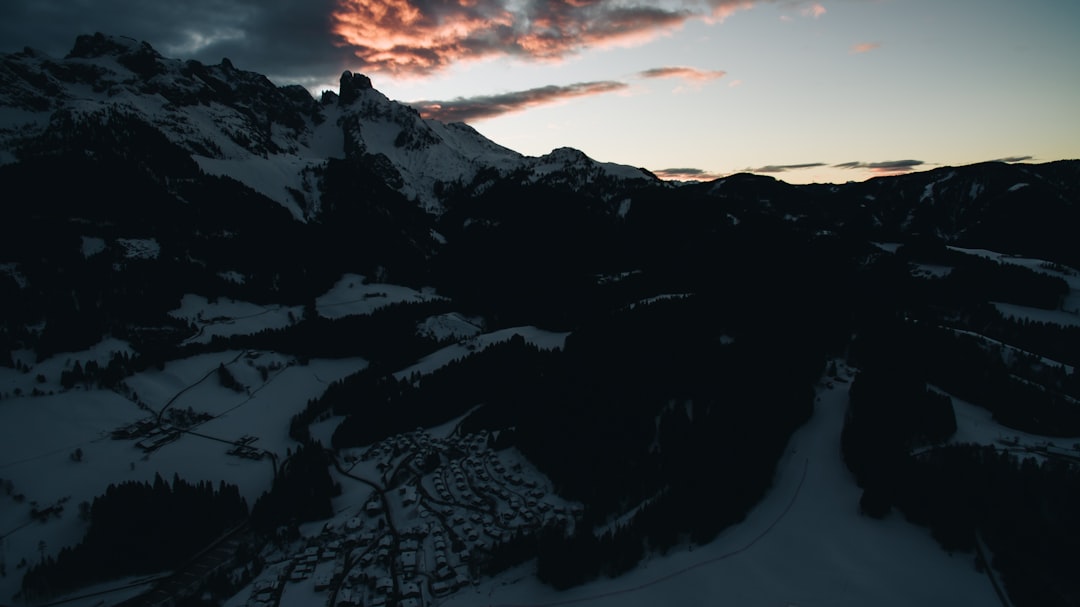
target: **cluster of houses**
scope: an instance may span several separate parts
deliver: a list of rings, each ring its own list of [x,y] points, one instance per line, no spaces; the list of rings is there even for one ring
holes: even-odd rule
[[[1017,450],[1022,450],[1034,454],[1041,455],[1047,457],[1054,457],[1074,461],[1080,461],[1080,443],[1074,443],[1071,447],[1065,447],[1059,446],[1049,441],[1030,442],[1021,440],[1020,436],[1007,436],[1003,435],[998,437],[997,442],[1002,445],[1010,449]]]
[[[113,430],[112,438],[116,440],[137,440],[136,447],[148,453],[180,438],[181,430],[169,422],[160,423],[155,416],[150,416]]]
[[[369,480],[382,487],[350,515],[327,523],[321,535],[312,539],[279,571],[278,586],[256,585],[251,596],[251,607],[291,606],[290,593],[300,594],[311,605],[311,592],[324,594],[321,603],[330,607],[423,607],[476,581],[480,563],[489,558],[492,547],[517,535],[534,533],[549,525],[569,526],[581,511],[578,505],[567,503],[550,491],[548,482],[516,451],[493,452],[488,433],[439,439],[419,430],[389,438],[365,450],[360,457],[346,457],[381,476]]]
[[[266,453],[264,450],[254,447],[253,444],[259,438],[249,435],[244,435],[235,441],[232,447],[225,452],[229,455],[256,460],[262,459]]]

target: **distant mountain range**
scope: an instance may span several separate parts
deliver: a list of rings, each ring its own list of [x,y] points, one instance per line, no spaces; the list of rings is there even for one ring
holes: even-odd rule
[[[745,519],[769,492],[789,441],[822,401],[851,402],[831,455],[840,450],[863,499],[850,508],[878,518],[896,508],[949,550],[973,550],[997,589],[1018,604],[1067,604],[1078,595],[1075,540],[1080,514],[1072,438],[1080,436],[1080,246],[1080,160],[1032,164],[985,163],[842,184],[795,185],[749,173],[698,183],[665,182],[643,169],[597,161],[569,147],[531,158],[492,142],[464,123],[443,124],[383,96],[364,75],[343,73],[338,91],[315,99],[301,86],[279,87],[255,72],[164,57],[143,41],[98,34],[79,37],[64,59],[30,50],[0,57],[0,428],[33,427],[41,436],[0,446],[0,470],[16,500],[0,509],[9,557],[0,590],[39,602],[88,583],[181,566],[190,553],[98,566],[107,542],[91,533],[77,555],[60,552],[97,523],[91,503],[113,482],[146,481],[111,493],[96,513],[118,535],[139,499],[203,499],[206,510],[229,510],[205,535],[234,532],[248,579],[202,580],[217,593],[248,591],[263,604],[282,597],[262,561],[272,543],[304,564],[315,544],[373,542],[371,551],[327,550],[344,571],[326,577],[332,595],[404,602],[445,593],[529,561],[540,581],[559,589],[632,571],[646,555],[710,542]],[[200,440],[233,444],[189,481],[239,479],[240,489],[162,482],[180,469],[168,453],[195,453]],[[44,479],[72,474],[73,465],[94,473],[58,502]],[[101,401],[102,417],[23,421]],[[408,536],[393,525],[415,519],[450,537]],[[300,533],[311,520],[328,520],[321,540]],[[276,380],[290,369],[307,369],[289,391]],[[263,477],[234,471],[268,455]],[[101,436],[133,443],[110,457]],[[39,521],[50,543],[24,532],[26,520]],[[87,505],[81,517],[62,507],[70,495]],[[187,551],[202,538],[162,537]],[[524,471],[490,472],[502,456]],[[1042,464],[1022,464],[1008,454],[1029,454]],[[974,427],[971,409],[987,413]],[[366,537],[365,523],[385,535]]]

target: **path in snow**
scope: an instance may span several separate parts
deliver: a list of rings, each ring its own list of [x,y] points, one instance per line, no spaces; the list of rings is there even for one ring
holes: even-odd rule
[[[772,490],[741,524],[729,528],[709,545],[647,557],[635,570],[617,579],[602,579],[561,593],[538,582],[533,574],[535,563],[511,570],[446,600],[445,605],[538,607],[571,604],[619,607],[665,604],[693,605],[734,604],[742,606],[809,605],[982,605],[995,606],[1001,604],[986,576],[975,571],[973,554],[947,555],[925,529],[909,524],[896,511],[881,521],[859,515],[859,491],[840,457],[840,437],[850,384],[840,382],[832,389],[820,388],[814,415],[793,437],[779,465]]]

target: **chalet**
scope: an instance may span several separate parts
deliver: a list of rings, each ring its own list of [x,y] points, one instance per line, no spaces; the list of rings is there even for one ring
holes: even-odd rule
[[[402,552],[399,558],[401,565],[405,573],[410,575],[416,572],[418,560],[417,552],[413,551],[405,551],[407,552]]]
[[[315,577],[314,580],[314,588],[316,592],[326,591],[331,585],[331,576],[323,574]]]
[[[256,581],[254,588],[255,594],[260,595],[272,594],[280,589],[281,585],[279,580],[273,579],[264,579]]]
[[[336,607],[360,607],[360,602],[350,589],[343,589],[338,593]]]
[[[401,591],[402,598],[417,598],[421,597],[421,590],[418,584],[412,582],[402,584]]]
[[[290,582],[297,582],[302,581],[307,579],[309,575],[309,571],[307,569],[299,567],[293,569],[288,578]]]
[[[431,583],[430,588],[432,594],[439,597],[447,595],[454,591],[455,589],[454,585],[447,581],[438,581]]]
[[[394,586],[393,580],[388,577],[377,578],[375,585],[375,591],[380,594],[385,596],[392,593]]]

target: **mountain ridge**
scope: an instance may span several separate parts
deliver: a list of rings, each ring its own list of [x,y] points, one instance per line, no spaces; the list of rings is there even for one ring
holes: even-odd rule
[[[12,162],[26,141],[41,133],[57,111],[89,116],[109,108],[128,112],[149,123],[192,154],[206,173],[234,176],[289,209],[296,219],[307,220],[318,213],[320,202],[315,182],[319,168],[329,159],[366,155],[386,158],[386,181],[430,212],[442,212],[437,190],[452,184],[467,186],[485,169],[493,169],[502,175],[520,171],[540,173],[536,179],[553,181],[551,165],[574,173],[565,177],[573,187],[607,175],[616,180],[656,180],[653,176],[638,169],[594,161],[580,152],[571,160],[559,150],[545,156],[530,158],[488,140],[469,126],[423,119],[414,108],[392,101],[372,87],[370,77],[345,71],[341,77],[339,92],[326,94],[318,101],[299,85],[276,86],[260,74],[236,69],[228,59],[214,66],[164,57],[147,43],[98,33],[79,37],[69,55],[58,61],[30,49],[0,58],[1,103],[23,114],[12,113],[0,134],[0,163]],[[277,175],[277,179],[261,180],[250,174],[255,171]]]

